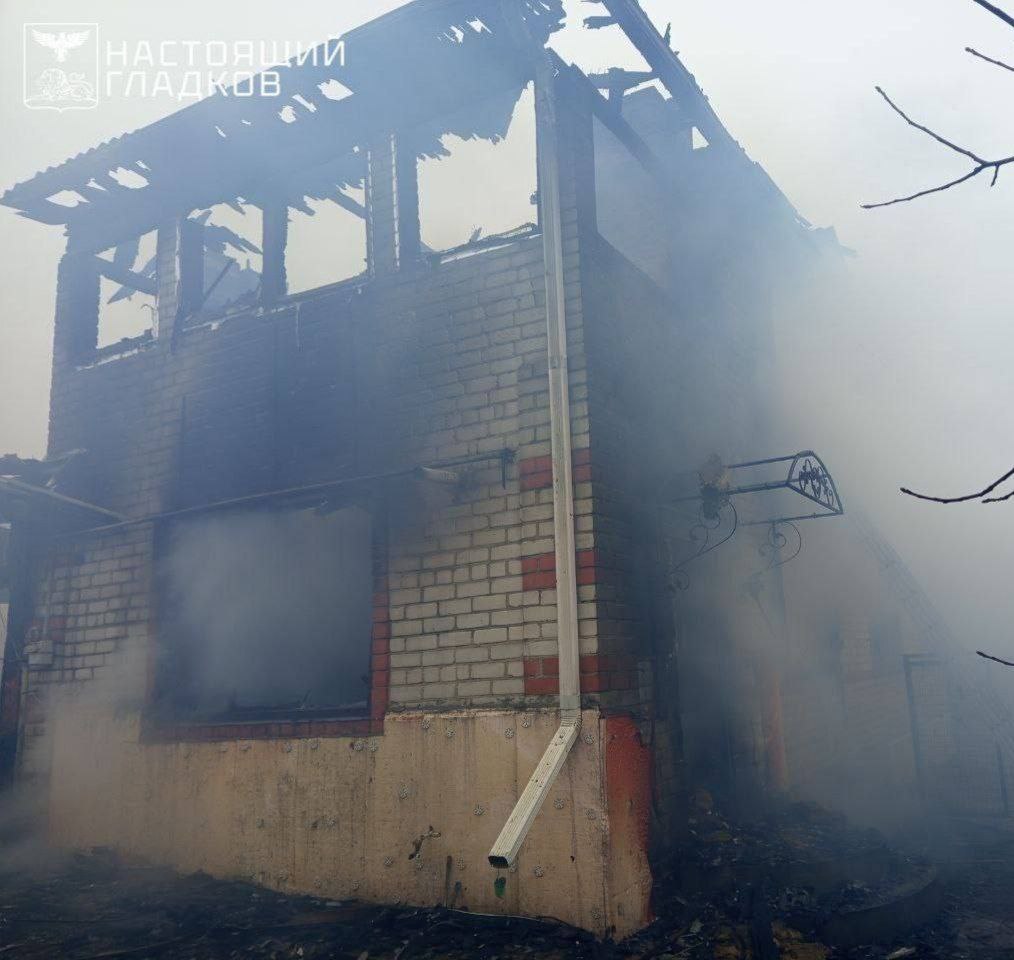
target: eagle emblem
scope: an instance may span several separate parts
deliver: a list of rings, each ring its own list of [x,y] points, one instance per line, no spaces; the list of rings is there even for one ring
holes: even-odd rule
[[[49,33],[35,29],[31,30],[33,39],[40,45],[54,51],[57,62],[66,62],[68,51],[82,46],[88,39],[91,31]]]

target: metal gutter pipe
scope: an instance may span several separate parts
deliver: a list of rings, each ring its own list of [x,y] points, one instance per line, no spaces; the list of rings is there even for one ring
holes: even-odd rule
[[[538,185],[545,271],[548,366],[556,576],[560,708],[561,723],[488,855],[490,864],[501,869],[512,866],[577,737],[581,723],[574,515],[567,346],[558,145],[554,66],[543,49],[535,63]]]

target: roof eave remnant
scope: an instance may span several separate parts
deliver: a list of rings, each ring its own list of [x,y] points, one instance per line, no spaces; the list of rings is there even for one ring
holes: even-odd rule
[[[238,98],[218,93],[139,130],[108,141],[12,187],[0,197],[0,202],[39,222],[66,225],[78,249],[101,250],[128,235],[148,231],[166,217],[242,197],[247,199],[284,189],[300,200],[304,194],[299,172],[313,169],[348,154],[382,129],[447,112],[525,82],[529,64],[503,19],[504,9],[494,0],[420,0],[345,34],[343,62],[291,62],[280,72],[280,97]],[[563,18],[562,0],[523,0],[517,8],[542,44]],[[328,184],[309,183],[310,196],[359,182],[358,159],[355,167],[336,169]],[[316,111],[301,111],[293,122],[285,122],[279,113],[296,95],[315,103]],[[125,187],[109,174],[120,168],[138,172],[147,182],[139,187]],[[319,88],[333,78],[353,93],[340,99],[331,99]],[[49,199],[62,191],[76,191],[83,201],[66,207]],[[392,50],[398,50],[397,71],[376,67],[390,59]]]

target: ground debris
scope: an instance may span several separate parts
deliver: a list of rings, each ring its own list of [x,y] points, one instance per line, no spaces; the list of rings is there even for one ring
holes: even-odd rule
[[[798,805],[746,825],[718,813],[709,797],[707,809],[697,807],[690,837],[670,863],[656,866],[655,922],[622,943],[598,942],[588,933],[558,922],[447,909],[387,906],[283,894],[243,882],[217,880],[199,872],[184,876],[99,849],[16,869],[0,867],[0,959],[45,960],[501,960],[937,960],[999,960],[1014,957],[1014,856],[972,854],[942,870],[940,900],[932,921],[860,943],[834,941],[834,921],[846,928],[891,929],[877,926],[909,903],[909,890],[923,891],[923,871],[937,870],[920,857],[891,850],[879,835],[851,829],[841,819]],[[720,856],[724,869],[700,870]]]
[[[779,923],[774,923],[773,928],[774,938],[779,948],[781,960],[826,960],[830,954],[830,949],[823,944],[809,940],[798,931]]]

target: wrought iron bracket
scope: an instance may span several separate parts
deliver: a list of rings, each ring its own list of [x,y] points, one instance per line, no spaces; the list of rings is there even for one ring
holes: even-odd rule
[[[844,515],[844,505],[834,480],[821,458],[813,450],[804,450],[793,454],[725,465],[716,456],[709,459],[699,472],[700,486],[696,495],[668,500],[669,504],[699,501],[699,516],[690,529],[690,540],[698,544],[698,550],[676,564],[670,555],[667,559],[673,586],[685,590],[689,582],[684,568],[690,563],[731,539],[739,526],[765,526],[769,528],[768,541],[761,546],[761,554],[768,558],[767,571],[783,565],[798,556],[802,546],[802,536],[795,522]],[[816,507],[807,512],[788,510],[752,519],[742,519],[733,502],[733,498],[782,490],[790,491]],[[766,467],[778,470],[778,478],[735,484],[734,479],[750,470],[759,471]],[[722,527],[722,513],[727,507],[733,518],[729,532],[716,541],[710,541],[710,533]],[[793,532],[797,541],[796,549],[787,557],[780,555],[789,540],[778,528],[786,524]]]
[[[701,473],[700,492],[694,496],[679,498],[673,502],[700,500],[707,513],[709,505],[726,501],[733,497],[783,490],[791,491],[820,508],[811,512],[769,516],[759,519],[741,521],[741,526],[764,525],[844,515],[844,506],[834,481],[821,458],[813,450],[805,450],[794,454],[724,465],[713,458]],[[733,484],[734,472],[786,464],[784,478],[751,483]]]

